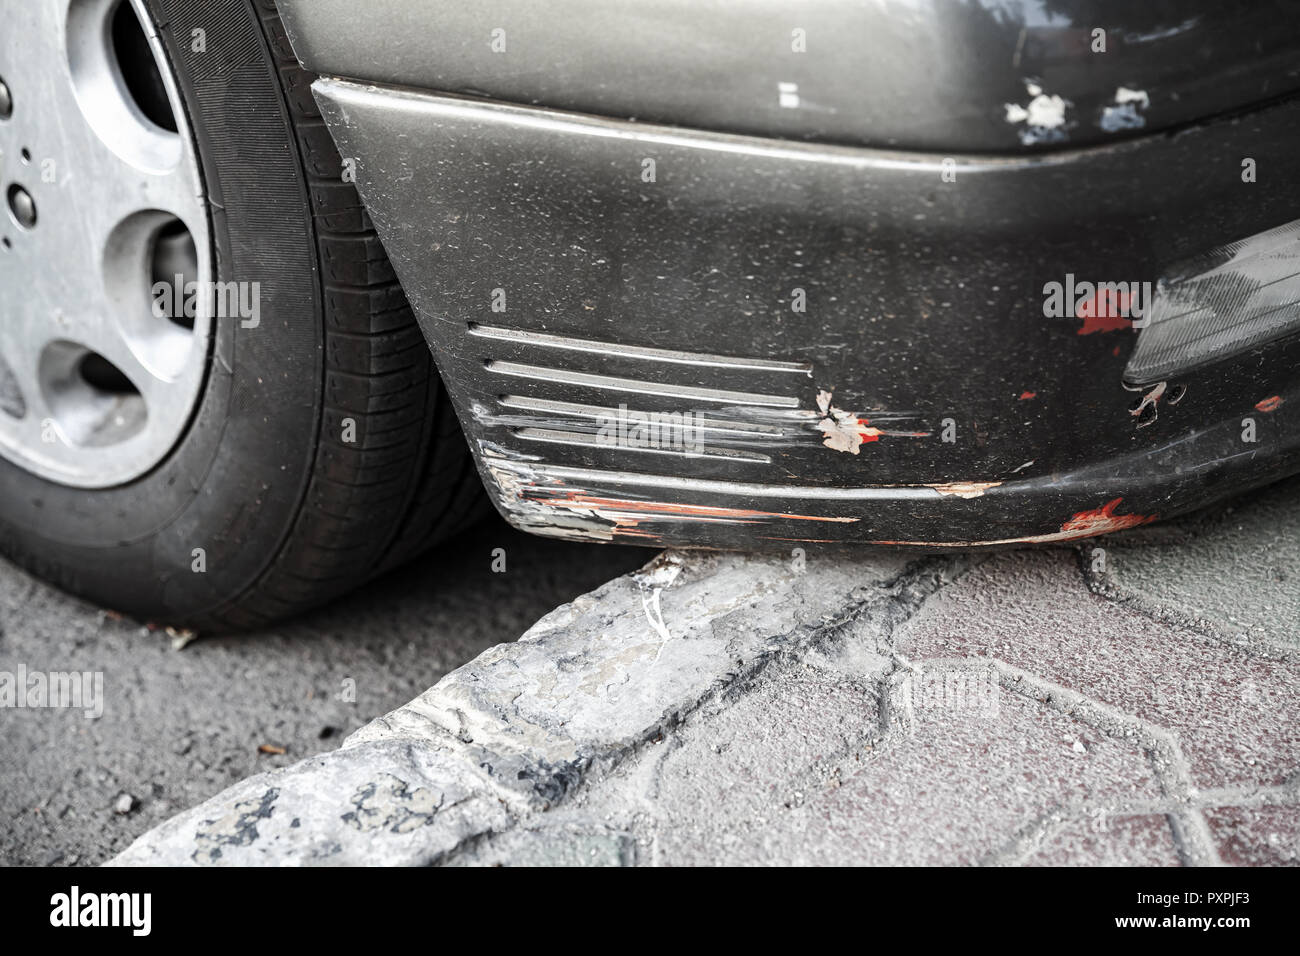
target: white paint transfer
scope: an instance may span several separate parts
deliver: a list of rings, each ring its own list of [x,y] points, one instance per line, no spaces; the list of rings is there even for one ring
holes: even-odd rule
[[[1067,112],[1070,102],[1059,95],[1047,94],[1039,84],[1031,80],[1024,80],[1029,101],[1025,104],[1004,103],[1005,118],[1008,123],[1022,126],[1019,132],[1020,140],[1028,146],[1037,143],[1064,140],[1067,121]]]

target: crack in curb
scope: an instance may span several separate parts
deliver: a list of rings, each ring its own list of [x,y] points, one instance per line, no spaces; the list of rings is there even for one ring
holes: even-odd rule
[[[650,743],[674,739],[672,733],[715,702],[729,707],[755,686],[765,672],[775,664],[803,661],[809,653],[868,628],[876,631],[876,643],[892,640],[892,631],[912,618],[932,595],[949,585],[983,560],[981,556],[927,556],[910,563],[886,583],[871,586],[863,597],[856,597],[864,588],[851,592],[848,601],[816,623],[801,624],[769,640],[769,647],[759,651],[740,668],[728,671],[693,699],[680,703],[662,720],[622,745],[580,758],[568,764],[572,775],[555,797],[540,805],[491,779],[493,792],[506,808],[511,824],[492,835],[502,834],[519,828],[529,817],[561,807],[589,778],[595,766],[606,776],[642,754]],[[448,862],[468,851],[471,839],[474,845],[490,837],[478,833],[442,854],[442,862]],[[863,681],[878,690],[880,681]],[[472,756],[459,746],[457,750],[465,757]]]

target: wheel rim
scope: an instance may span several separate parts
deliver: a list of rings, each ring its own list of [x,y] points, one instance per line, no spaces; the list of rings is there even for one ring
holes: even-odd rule
[[[197,155],[175,81],[142,0],[0,1],[6,25],[0,44],[0,318],[0,456],[53,482],[99,489],[126,483],[150,471],[170,453],[186,430],[202,391],[213,324],[211,295],[193,293],[212,288],[210,225]]]

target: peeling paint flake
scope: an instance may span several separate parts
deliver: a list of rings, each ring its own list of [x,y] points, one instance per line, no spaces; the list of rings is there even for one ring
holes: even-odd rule
[[[1091,537],[1141,525],[1154,520],[1155,516],[1146,516],[1134,514],[1124,515],[1115,514],[1116,509],[1123,499],[1119,496],[1099,508],[1075,513],[1073,517],[1062,525],[1061,532],[1080,537]]]
[[[1026,104],[1004,103],[1006,123],[1022,126],[1017,133],[1024,145],[1065,141],[1066,137],[1067,121],[1067,110],[1071,103],[1058,95],[1048,95],[1037,82],[1025,80],[1026,92],[1030,99]]]
[[[861,444],[878,441],[883,432],[879,429],[871,426],[869,420],[835,407],[831,403],[834,394],[825,390],[819,390],[817,397],[817,404],[822,416],[817,425],[824,437],[823,445],[834,450],[858,455]]]
[[[1139,90],[1133,90],[1123,87],[1119,87],[1116,92],[1115,97],[1115,103],[1122,105],[1133,103],[1140,106],[1144,109],[1150,106],[1150,100],[1148,95],[1145,91]]]
[[[1116,132],[1124,130],[1143,128],[1146,124],[1143,114],[1150,104],[1150,98],[1146,91],[1129,89],[1121,86],[1117,89],[1113,99],[1113,104],[1103,108],[1099,123],[1100,128],[1107,132]]]
[[[1270,413],[1276,410],[1285,401],[1279,396],[1275,395],[1262,400],[1255,405],[1255,408],[1262,413]]]
[[[991,481],[989,482],[951,482],[940,484],[931,484],[926,486],[932,488],[942,495],[959,497],[967,499],[981,497],[987,490],[1001,485],[1002,481]]]

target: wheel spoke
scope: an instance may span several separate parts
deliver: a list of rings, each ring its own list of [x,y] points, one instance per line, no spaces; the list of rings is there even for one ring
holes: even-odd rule
[[[0,432],[7,426],[17,428],[17,420],[26,424],[49,416],[49,410],[39,386],[36,357],[11,330],[0,329],[0,353],[4,358],[5,365],[25,409],[25,415],[19,420],[0,411]]]
[[[0,332],[0,352],[4,353],[5,363],[24,405],[24,416],[16,418],[0,411],[0,453],[22,451],[25,455],[45,459],[48,467],[56,465],[66,448],[40,386],[37,367],[29,349],[13,335]]]
[[[83,163],[72,171],[82,179],[92,178],[104,184],[94,210],[82,209],[83,222],[92,243],[104,249],[119,225],[134,215],[148,211],[164,214],[181,221],[194,234],[205,232],[206,209],[205,202],[193,171],[181,166],[165,171],[142,170],[101,144],[91,150]]]

